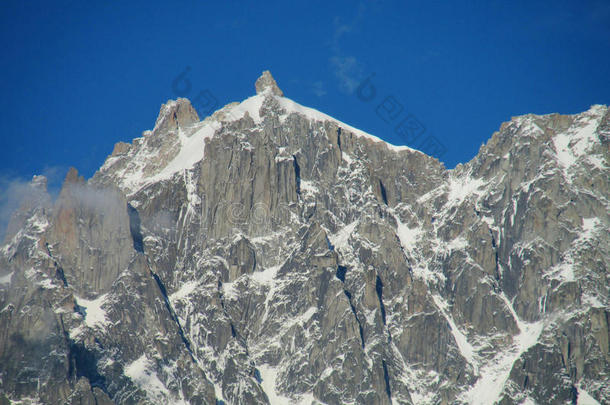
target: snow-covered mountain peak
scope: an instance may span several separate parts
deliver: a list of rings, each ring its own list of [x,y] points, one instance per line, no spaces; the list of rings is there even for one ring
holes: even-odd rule
[[[119,141],[113,151],[95,177],[107,177],[111,183],[116,184],[127,194],[131,195],[146,186],[169,178],[191,168],[203,159],[206,142],[223,128],[248,117],[252,120],[251,124],[243,123],[242,125],[253,125],[252,129],[261,126],[267,116],[274,118],[282,125],[291,114],[296,114],[306,119],[313,126],[319,127],[330,123],[343,133],[384,145],[389,149],[396,152],[406,151],[422,153],[406,146],[394,146],[375,136],[353,127],[315,109],[303,106],[296,102],[285,97],[270,73],[266,70],[255,83],[257,94],[240,102],[229,103],[201,121],[190,101],[185,98],[170,100],[163,104],[152,131],[145,131],[142,137],[134,139],[131,145]]]
[[[179,98],[176,100],[169,100],[164,104],[162,104],[159,114],[156,120],[154,128],[151,132],[158,133],[166,131],[174,131],[182,127],[188,126],[199,121],[199,116],[189,100],[185,98]]]
[[[609,167],[610,113],[602,105],[578,115],[525,115],[503,125],[472,161],[450,170],[424,153],[390,145],[375,137],[280,95],[269,73],[262,76],[255,96],[226,106],[200,121],[187,99],[166,102],[153,129],[131,143],[120,143],[88,184],[74,169],[66,177],[66,185],[54,203],[42,193],[14,217],[6,244],[0,248],[0,309],[0,342],[0,401],[49,403],[188,404],[459,404],[606,403],[610,401],[608,269],[610,265]]]

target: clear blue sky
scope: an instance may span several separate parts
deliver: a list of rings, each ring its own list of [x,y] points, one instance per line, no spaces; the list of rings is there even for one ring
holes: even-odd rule
[[[127,142],[153,126],[161,103],[176,96],[171,81],[189,66],[190,97],[207,88],[222,105],[254,95],[254,82],[263,69],[270,69],[286,96],[399,145],[407,141],[393,131],[397,121],[411,113],[447,150],[441,157],[448,168],[471,159],[501,123],[513,116],[528,113],[577,113],[594,104],[610,104],[610,1],[545,1],[415,2],[393,1],[356,2],[350,1],[253,2],[161,1],[4,1],[0,11],[0,115],[0,175],[27,178],[42,172],[59,172],[72,165],[89,178],[120,139]],[[377,113],[375,107],[389,95],[404,108],[399,117],[387,124]],[[356,86],[372,74],[377,96],[368,103],[357,97]]]

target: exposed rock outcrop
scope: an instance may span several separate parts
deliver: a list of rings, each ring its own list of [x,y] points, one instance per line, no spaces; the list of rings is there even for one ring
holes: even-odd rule
[[[46,194],[41,177],[32,182],[37,194],[16,214],[0,257],[0,399],[49,403],[336,404],[471,404],[576,403],[584,398],[604,404],[610,402],[610,282],[610,195],[609,108],[599,105],[577,115],[523,115],[503,124],[472,161],[448,171],[435,159],[413,149],[391,145],[284,97],[269,71],[256,80],[257,96],[229,105],[201,121],[187,99],[165,103],[153,130],[129,144],[120,143],[92,179],[86,181],[71,169],[55,204]]]

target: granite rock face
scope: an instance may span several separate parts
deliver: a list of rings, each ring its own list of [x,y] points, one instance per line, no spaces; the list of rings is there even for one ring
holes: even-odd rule
[[[164,104],[153,130],[129,143],[120,143],[92,179],[86,181],[71,169],[55,202],[47,195],[43,177],[32,182],[33,196],[15,214],[0,252],[0,403],[107,404],[289,404],[437,404],[610,403],[610,280],[610,110],[600,105],[578,115],[525,115],[504,123],[472,161],[448,171],[439,161],[409,147],[396,147],[286,98],[268,71],[256,81],[256,95],[240,103],[232,103],[201,121],[186,98]]]

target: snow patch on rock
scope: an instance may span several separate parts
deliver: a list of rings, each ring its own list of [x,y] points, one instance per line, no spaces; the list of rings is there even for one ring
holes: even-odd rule
[[[480,377],[472,388],[460,397],[468,403],[474,405],[486,405],[496,403],[500,398],[505,385],[509,377],[512,368],[515,362],[530,348],[536,344],[543,330],[544,324],[542,320],[534,323],[527,323],[520,320],[515,311],[512,304],[502,292],[499,296],[504,302],[507,308],[512,315],[521,333],[513,337],[513,343],[508,349],[501,351],[484,365],[480,369]]]
[[[10,285],[14,272],[10,272],[10,273],[0,277],[0,285]]]
[[[152,400],[156,401],[159,403],[166,403],[171,397],[169,392],[165,386],[158,377],[157,373],[154,371],[152,362],[144,354],[137,359],[126,366],[123,373],[130,378],[139,388],[146,392],[147,396]],[[184,400],[178,402],[174,399],[172,403],[181,404],[179,403],[185,404]]]
[[[91,328],[100,327],[105,327],[109,322],[106,312],[103,308],[109,294],[104,294],[93,300],[88,300],[75,296],[78,305],[85,308],[85,316],[84,320],[86,325]]]

